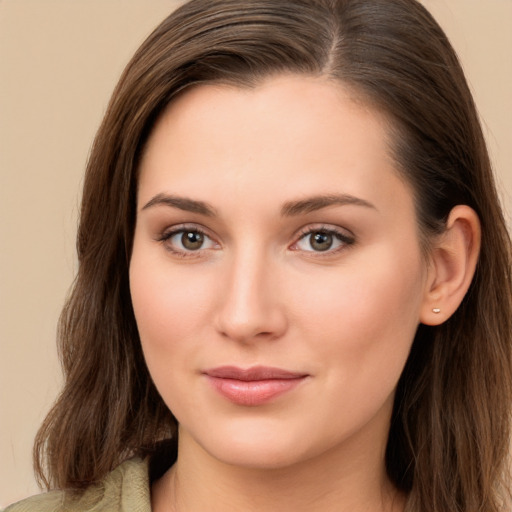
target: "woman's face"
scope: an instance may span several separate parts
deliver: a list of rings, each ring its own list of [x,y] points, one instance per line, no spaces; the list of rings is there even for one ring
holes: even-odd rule
[[[340,85],[323,79],[294,76],[272,78],[252,89],[207,85],[191,89],[170,105],[153,130],[141,163],[136,226],[130,273],[132,300],[145,358],[156,387],[180,424],[180,445],[227,463],[251,467],[283,467],[313,458],[343,454],[377,453],[383,457],[394,393],[418,325],[427,281],[427,269],[421,254],[412,192],[397,172],[389,154],[383,118],[352,100]]]

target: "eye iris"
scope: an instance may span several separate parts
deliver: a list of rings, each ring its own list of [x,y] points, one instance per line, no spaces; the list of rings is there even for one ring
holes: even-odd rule
[[[204,236],[198,232],[184,232],[181,238],[182,246],[189,250],[195,250],[200,249],[203,244],[204,240]]]
[[[317,251],[325,251],[332,247],[333,241],[333,235],[326,233],[319,232],[312,235],[310,240],[310,244],[313,249]]]

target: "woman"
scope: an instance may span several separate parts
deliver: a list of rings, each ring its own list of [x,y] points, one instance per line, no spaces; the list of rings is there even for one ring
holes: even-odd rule
[[[61,490],[14,505],[11,510],[131,510],[186,511],[206,510],[505,511],[511,389],[511,248],[475,108],[458,61],[444,34],[424,8],[413,0],[370,0],[214,1],[192,0],[166,19],[139,49],[122,76],[95,142],[86,174],[78,239],[79,274],[61,320],[60,339],[67,384],[40,431],[35,444],[36,469],[46,487]]]

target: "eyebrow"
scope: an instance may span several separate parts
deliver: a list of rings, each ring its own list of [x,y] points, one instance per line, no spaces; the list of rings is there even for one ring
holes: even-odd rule
[[[353,205],[360,206],[377,210],[377,208],[371,203],[363,199],[347,194],[336,194],[332,195],[324,195],[316,196],[296,201],[291,201],[284,204],[281,210],[281,216],[294,216],[313,212],[334,205],[342,206],[347,205]]]
[[[190,212],[212,217],[216,215],[216,211],[212,206],[205,202],[191,199],[185,197],[181,197],[160,193],[155,196],[147,203],[142,207],[142,211],[155,206],[163,205],[179,209]]]
[[[377,210],[375,206],[367,201],[348,194],[336,194],[332,195],[324,195],[316,196],[296,201],[290,201],[285,203],[281,209],[281,216],[295,216],[313,212],[331,206],[336,205],[340,206],[347,205],[353,205],[360,206]],[[212,217],[217,215],[215,208],[206,202],[195,200],[188,198],[160,193],[156,195],[142,207],[142,211],[155,206],[162,205],[180,209],[186,211]]]

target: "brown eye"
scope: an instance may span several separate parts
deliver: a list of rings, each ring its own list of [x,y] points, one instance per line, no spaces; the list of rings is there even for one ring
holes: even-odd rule
[[[331,248],[333,244],[333,235],[329,233],[321,232],[316,232],[309,235],[310,240],[309,241],[311,248],[316,251],[325,251]]]
[[[353,237],[349,236],[340,230],[334,229],[318,228],[320,229],[312,229],[303,234],[293,247],[294,249],[312,253],[318,253],[325,252],[334,253],[343,248],[352,245],[355,241]]]
[[[181,236],[181,243],[184,248],[192,251],[200,249],[203,245],[204,241],[204,236],[202,233],[195,231],[184,231]]]
[[[219,248],[218,244],[207,235],[198,229],[188,228],[190,229],[182,228],[163,234],[159,240],[163,243],[166,249],[174,253],[178,253],[182,255],[190,254],[196,252],[198,254],[205,250],[215,249]]]

